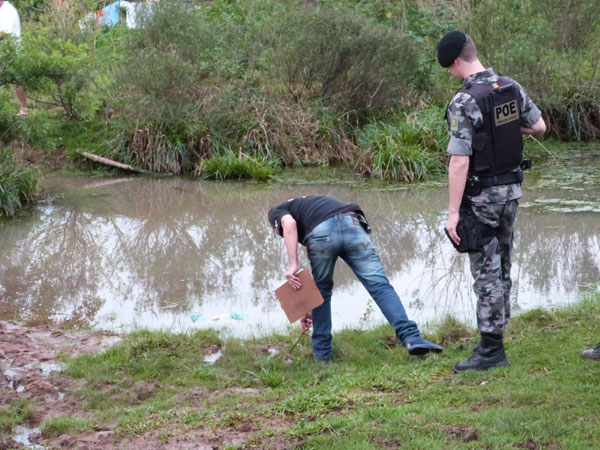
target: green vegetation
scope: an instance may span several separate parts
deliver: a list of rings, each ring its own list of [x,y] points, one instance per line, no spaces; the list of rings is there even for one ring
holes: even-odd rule
[[[600,390],[598,362],[580,359],[579,351],[595,345],[600,336],[600,295],[596,294],[576,306],[557,310],[532,310],[511,320],[505,341],[511,365],[485,372],[454,375],[451,364],[467,356],[476,341],[474,331],[450,317],[434,327],[429,337],[445,344],[444,354],[419,358],[410,357],[394,337],[388,326],[366,331],[348,329],[334,335],[334,362],[322,365],[312,360],[309,341],[304,340],[295,348],[292,363],[285,363],[283,357],[298,335],[295,329],[288,334],[246,339],[221,338],[213,331],[200,331],[189,334],[171,334],[159,332],[136,332],[100,356],[83,356],[70,361],[66,374],[86,381],[79,394],[91,415],[88,421],[60,425],[101,429],[112,426],[125,437],[155,436],[165,443],[176,436],[218,436],[218,446],[228,446],[228,437],[243,437],[244,441],[228,448],[419,448],[519,448],[536,443],[542,448],[580,449],[596,447]],[[204,355],[220,348],[224,355],[213,365],[204,364]],[[269,356],[268,348],[280,348],[280,354]],[[54,423],[55,434],[61,428]]]
[[[361,175],[397,182],[413,182],[437,177],[446,170],[446,127],[442,117],[444,107],[460,84],[436,64],[435,48],[437,41],[448,29],[461,28],[475,39],[483,63],[519,80],[543,110],[553,139],[584,141],[597,140],[600,132],[597,114],[599,105],[600,11],[593,0],[573,0],[565,4],[556,0],[493,0],[440,2],[360,0],[216,0],[208,2],[158,1],[139,29],[128,29],[122,24],[108,29],[85,17],[108,2],[84,0],[57,10],[50,0],[14,0],[23,18],[22,43],[7,38],[0,47],[3,69],[0,75],[0,140],[65,155],[71,163],[91,167],[79,154],[88,151],[156,173],[191,174],[214,178],[252,178],[266,180],[278,176],[279,169],[320,165],[349,167]],[[15,118],[16,102],[12,84],[23,84],[29,95],[31,112],[28,118]]]
[[[211,178],[223,180],[226,179],[253,179],[259,181],[265,181],[275,176],[278,168],[277,161],[270,161],[265,159],[261,161],[248,157],[243,160],[231,153],[225,156],[214,156],[202,162],[195,172],[206,178]],[[245,155],[240,153],[240,157]]]
[[[12,428],[17,425],[28,425],[36,418],[36,411],[27,398],[20,398],[13,401],[7,406],[3,406],[0,410],[0,440],[4,439],[7,434],[11,432]]]
[[[92,429],[89,423],[89,420],[75,417],[55,417],[44,421],[41,426],[41,434],[45,437],[54,437],[69,433],[81,431],[91,431]]]
[[[9,151],[4,149],[0,149],[0,217],[5,216],[12,216],[16,210],[34,198],[37,186],[39,174],[37,169],[26,163]]]

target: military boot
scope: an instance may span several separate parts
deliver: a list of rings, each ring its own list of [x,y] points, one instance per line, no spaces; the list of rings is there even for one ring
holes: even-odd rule
[[[454,365],[454,372],[459,372],[469,370],[485,370],[494,367],[509,365],[507,360],[503,344],[503,339],[502,335],[487,333],[481,333],[481,343],[473,349],[473,354],[467,359],[459,362]]]
[[[581,355],[582,358],[587,359],[600,360],[600,342],[595,348],[583,351]]]

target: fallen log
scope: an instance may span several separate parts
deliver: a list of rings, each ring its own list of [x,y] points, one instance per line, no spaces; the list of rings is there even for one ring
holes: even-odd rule
[[[116,161],[103,157],[86,152],[81,152],[81,155],[96,162],[118,168],[124,170],[136,173],[147,174],[153,174],[153,172],[140,169],[134,167],[126,164],[120,163]]]

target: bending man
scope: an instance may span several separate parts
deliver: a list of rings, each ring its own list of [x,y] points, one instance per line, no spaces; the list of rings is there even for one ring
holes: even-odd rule
[[[386,277],[379,258],[369,236],[370,229],[363,212],[357,204],[346,204],[334,198],[325,196],[309,196],[292,199],[269,210],[268,219],[276,233],[283,237],[288,252],[289,262],[286,277],[290,285],[297,290],[301,288],[300,280],[295,275],[298,270],[297,252],[299,243],[306,246],[314,280],[325,302],[300,320],[303,331],[313,325],[312,339],[314,358],[320,361],[329,361],[332,355],[331,314],[331,302],[334,268],[339,256],[347,263],[374,300],[394,330],[397,337],[412,355],[443,351],[441,347],[422,338],[415,322],[409,320],[399,297]]]

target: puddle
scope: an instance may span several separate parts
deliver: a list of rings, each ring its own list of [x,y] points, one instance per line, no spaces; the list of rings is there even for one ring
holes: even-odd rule
[[[3,371],[3,375],[9,380],[8,383],[8,387],[13,390],[16,388],[18,388],[15,384],[15,378],[18,374],[19,373],[15,371],[9,368]]]
[[[35,445],[30,442],[29,436],[34,433],[39,435],[41,432],[40,428],[29,428],[22,426],[15,426],[12,431],[14,434],[12,439],[16,442],[22,444],[25,448],[36,449],[41,449],[44,447]]]
[[[118,343],[122,340],[122,336],[107,336],[103,337],[99,345],[101,349],[108,349],[108,348],[113,346]]]
[[[208,364],[209,365],[213,365],[222,355],[221,349],[215,353],[209,355],[205,355],[204,360],[204,362]]]
[[[60,372],[64,370],[66,366],[63,362],[35,362],[29,364],[23,367],[30,369],[41,369],[43,377],[48,377],[51,372]]]

